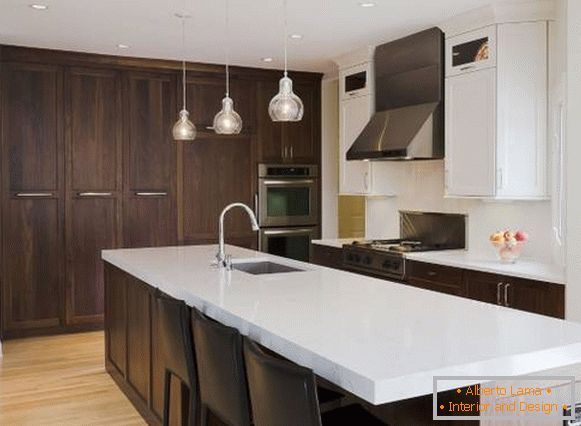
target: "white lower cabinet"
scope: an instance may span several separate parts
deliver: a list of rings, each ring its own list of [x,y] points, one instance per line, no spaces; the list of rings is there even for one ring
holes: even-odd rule
[[[340,157],[339,161],[340,183],[339,190],[341,194],[370,194],[372,186],[371,177],[371,162],[367,161],[346,161],[346,154],[353,143],[370,120],[372,112],[372,96],[366,95],[340,101]]]
[[[463,72],[446,77],[446,195],[453,197],[469,197],[503,199],[541,199],[547,196],[547,22],[497,24],[496,67]]]

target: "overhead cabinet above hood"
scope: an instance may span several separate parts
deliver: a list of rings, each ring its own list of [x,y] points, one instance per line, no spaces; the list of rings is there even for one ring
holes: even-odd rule
[[[375,98],[376,112],[346,154],[348,160],[417,160],[440,159],[444,156],[444,35],[440,29],[434,28],[376,47],[374,62],[375,76]]]

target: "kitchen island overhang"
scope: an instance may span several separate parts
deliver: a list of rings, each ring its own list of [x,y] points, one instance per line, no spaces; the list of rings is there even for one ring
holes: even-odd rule
[[[297,363],[313,369],[316,374],[370,403],[376,405],[427,395],[433,391],[433,376],[514,376],[532,374],[581,363],[581,324],[574,323],[407,286],[400,284],[282,258],[232,246],[226,248],[236,262],[266,260],[302,269],[298,272],[258,275],[220,269],[213,265],[217,245],[111,250],[103,251],[102,257],[108,263],[150,286],[199,309],[213,319],[233,327],[273,351]],[[475,384],[459,378],[457,382],[447,382],[450,388]],[[107,303],[115,301],[108,296]]]

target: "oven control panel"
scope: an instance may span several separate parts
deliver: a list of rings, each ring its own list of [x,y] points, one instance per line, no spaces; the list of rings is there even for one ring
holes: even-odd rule
[[[343,248],[343,266],[347,269],[351,269],[360,272],[366,272],[373,275],[403,280],[405,276],[405,258],[399,254],[395,253],[372,251],[365,248],[352,245],[345,245]]]

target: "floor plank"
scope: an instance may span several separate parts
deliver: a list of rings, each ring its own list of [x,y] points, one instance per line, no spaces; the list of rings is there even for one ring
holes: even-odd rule
[[[102,332],[86,333],[15,340],[3,342],[4,355],[0,360],[0,425],[145,425],[143,420],[105,371],[104,364],[104,336]]]

